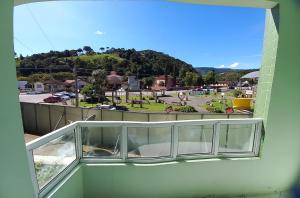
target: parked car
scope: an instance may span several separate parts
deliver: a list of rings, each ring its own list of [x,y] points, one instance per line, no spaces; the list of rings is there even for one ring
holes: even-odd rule
[[[63,92],[59,92],[62,94],[70,97],[71,98],[75,98],[76,96],[76,94],[71,92],[67,92],[65,91]]]
[[[71,92],[67,92],[67,94],[65,95],[67,95],[71,98],[75,98],[76,96],[76,94]]]
[[[106,104],[100,105],[101,104],[97,105],[96,104],[96,109],[99,110],[116,110],[116,107],[115,107],[111,105],[104,105]]]
[[[54,94],[54,96],[56,96],[60,97],[65,100],[69,100],[71,98],[75,98],[75,94],[70,92],[64,92],[66,91],[62,92],[59,92]]]
[[[44,98],[44,102],[49,103],[54,103],[61,102],[63,99],[61,97],[55,96],[51,96],[49,97],[45,99]]]

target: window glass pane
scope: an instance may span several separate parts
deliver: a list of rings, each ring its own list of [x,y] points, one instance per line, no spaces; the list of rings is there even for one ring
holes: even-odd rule
[[[35,168],[38,184],[40,189],[48,183],[76,159],[75,142],[75,137],[74,133],[70,133],[72,134],[65,135],[54,140],[53,140],[46,144],[33,150],[33,156]]]
[[[201,126],[183,126],[179,127],[178,140],[179,140],[178,147],[178,154],[180,155],[185,154],[210,153],[211,153],[212,149],[213,129],[213,125],[205,125]]]
[[[219,152],[252,152],[253,148],[255,125],[253,124],[228,124],[226,125],[221,125],[220,132],[220,137]]]
[[[128,130],[128,156],[129,158],[140,157],[166,157],[171,155],[171,127],[148,127],[144,128],[140,127],[129,127]]]
[[[120,144],[121,140],[122,128],[120,127],[83,127],[82,130],[82,135],[83,153],[83,157],[95,157],[116,158],[120,158]]]

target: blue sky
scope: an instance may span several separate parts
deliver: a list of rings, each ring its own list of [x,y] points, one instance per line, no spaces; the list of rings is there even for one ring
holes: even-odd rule
[[[97,52],[100,47],[133,48],[139,50],[150,49],[163,52],[191,64],[195,67],[207,67],[256,68],[260,68],[264,29],[265,10],[261,9],[213,6],[156,1],[107,1],[67,2],[57,2],[37,3],[19,6],[15,8],[14,21],[15,50],[18,54],[27,55],[54,50],[76,49],[86,45],[90,46]]]

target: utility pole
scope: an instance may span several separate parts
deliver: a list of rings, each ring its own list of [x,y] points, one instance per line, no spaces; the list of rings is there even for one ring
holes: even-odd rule
[[[50,80],[53,81],[54,80],[53,77],[52,73],[52,69],[50,66],[49,70],[50,74]],[[53,85],[50,85],[50,90],[52,96],[54,94]]]
[[[79,106],[79,102],[78,89],[78,80],[77,71],[77,67],[76,62],[73,67],[73,71],[75,79],[75,99],[76,97],[75,106],[77,107]]]

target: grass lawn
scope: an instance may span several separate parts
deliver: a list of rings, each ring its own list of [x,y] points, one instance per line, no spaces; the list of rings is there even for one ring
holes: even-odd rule
[[[122,97],[122,101],[124,101],[120,104],[117,105],[120,106],[125,106],[127,107],[129,111],[139,111],[156,112],[164,112],[165,110],[166,105],[162,103],[158,103],[152,102],[150,100],[150,104],[143,104],[141,109],[139,104],[135,104],[134,103],[133,108],[130,103],[125,103],[125,98],[123,99]],[[83,107],[94,107],[98,104],[93,104],[85,102],[80,102],[80,106]],[[135,99],[137,99],[136,96]],[[113,103],[108,103],[111,104]]]
[[[232,107],[232,100],[228,99],[226,99],[224,100],[226,105],[224,105],[222,100],[220,99],[214,99],[211,103],[211,105],[206,104],[199,107],[206,109],[210,111],[214,109],[223,112],[225,111],[225,106],[228,107]]]
[[[224,105],[222,101],[218,100],[214,102],[212,102],[212,103],[214,107],[219,108],[224,108]],[[232,100],[226,99],[225,101],[226,107],[232,107]]]
[[[80,102],[80,107],[95,107],[96,105],[96,104],[84,102]]]
[[[119,105],[124,106],[126,106],[127,107],[129,111],[139,111],[156,112],[164,112],[166,105],[162,103],[157,103],[143,104],[141,109],[139,104],[134,104],[132,108],[131,104],[126,103],[122,103]]]

